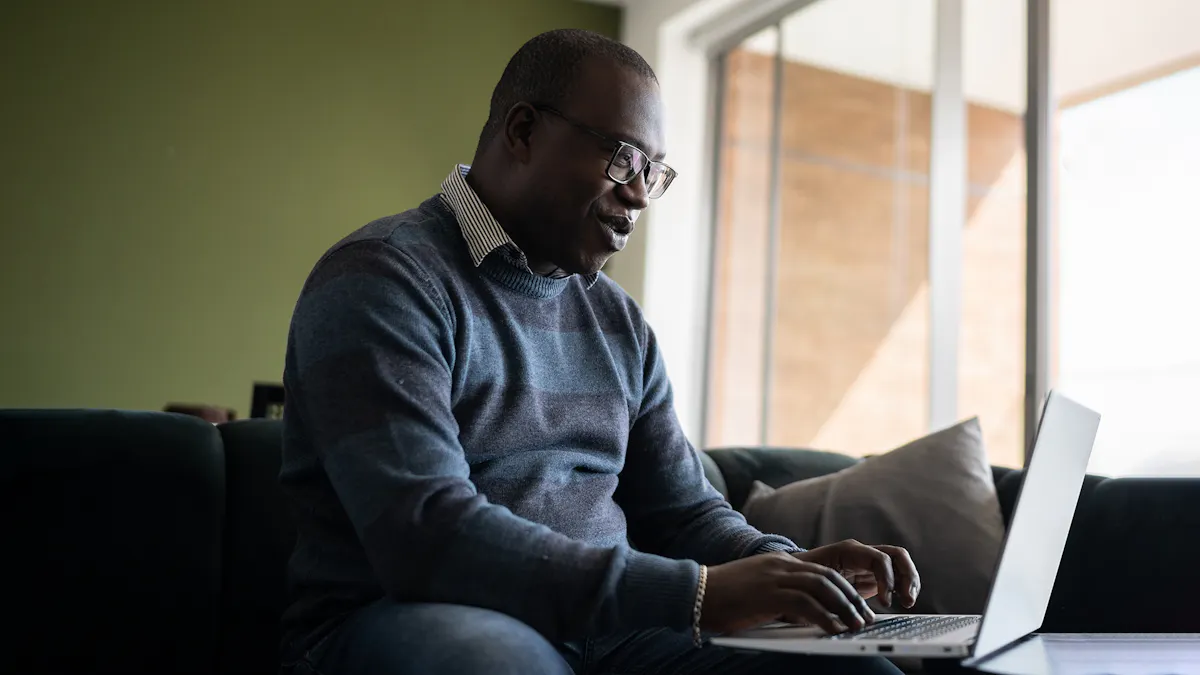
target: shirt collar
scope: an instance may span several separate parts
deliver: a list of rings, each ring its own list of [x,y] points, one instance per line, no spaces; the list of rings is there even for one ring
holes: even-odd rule
[[[470,169],[469,165],[457,164],[442,183],[442,199],[454,212],[474,265],[478,267],[489,255],[499,250],[522,269],[533,273],[528,264],[528,258],[501,226],[465,179]],[[588,289],[596,283],[599,274],[591,274],[584,277]]]

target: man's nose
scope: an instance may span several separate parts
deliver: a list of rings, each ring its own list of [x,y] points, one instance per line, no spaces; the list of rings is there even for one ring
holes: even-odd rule
[[[639,211],[646,209],[649,205],[648,189],[646,183],[645,174],[641,173],[628,183],[623,185],[618,185],[617,190],[618,196],[631,208]]]

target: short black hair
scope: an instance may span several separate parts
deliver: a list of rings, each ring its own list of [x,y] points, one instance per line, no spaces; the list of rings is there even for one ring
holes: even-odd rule
[[[570,95],[583,63],[590,58],[608,61],[631,69],[644,77],[658,81],[651,67],[637,51],[615,40],[595,32],[581,29],[558,29],[542,33],[530,39],[511,57],[492,94],[488,119],[480,135],[479,144],[481,148],[491,141],[500,130],[508,113],[515,104],[524,101],[531,103],[561,107]]]

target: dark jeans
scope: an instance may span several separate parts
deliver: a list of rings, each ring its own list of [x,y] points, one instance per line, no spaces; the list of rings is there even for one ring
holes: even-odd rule
[[[820,657],[734,651],[712,646],[694,647],[689,635],[663,630],[643,631],[616,637],[555,646],[528,626],[504,614],[465,606],[437,604],[399,604],[381,600],[357,612],[301,659],[285,671],[292,674],[351,675],[665,675],[804,674],[894,675],[900,671],[884,659],[861,657]]]

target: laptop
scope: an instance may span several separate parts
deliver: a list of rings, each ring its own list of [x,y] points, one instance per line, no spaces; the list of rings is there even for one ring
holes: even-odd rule
[[[1100,418],[1097,413],[1052,390],[1046,398],[1027,470],[998,560],[983,615],[928,615],[878,614],[876,622],[860,630],[829,634],[817,627],[778,623],[711,639],[715,645],[739,649],[813,654],[967,658],[974,664],[1041,628],[1090,458]]]

